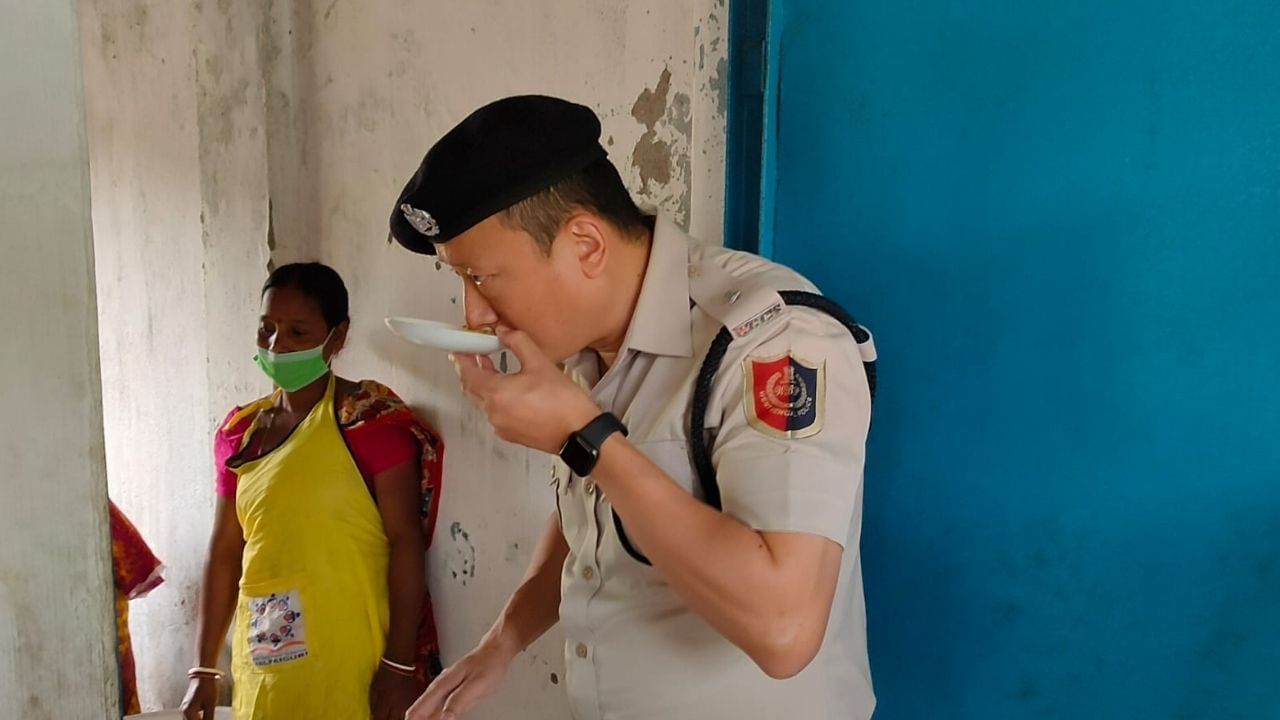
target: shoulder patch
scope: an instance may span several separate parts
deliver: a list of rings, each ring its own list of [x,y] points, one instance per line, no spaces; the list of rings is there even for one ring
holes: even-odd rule
[[[812,363],[789,353],[766,359],[748,358],[743,361],[744,410],[751,425],[764,434],[775,437],[790,439],[810,437],[820,432],[824,425],[825,401],[825,362]]]

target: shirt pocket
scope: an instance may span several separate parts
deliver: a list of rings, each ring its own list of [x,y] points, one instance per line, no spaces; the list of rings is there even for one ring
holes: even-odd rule
[[[694,475],[690,444],[685,438],[649,440],[633,440],[632,445],[643,454],[683,489],[699,497],[701,493],[695,489],[696,484]]]
[[[682,438],[654,440],[633,440],[632,445],[683,489],[700,498],[702,493],[695,490],[694,476],[688,441]],[[629,566],[648,569],[647,559],[642,548],[628,534],[620,517],[607,500],[601,503],[599,521],[604,531],[603,547],[607,549],[607,560],[613,561],[620,569]]]
[[[588,528],[588,511],[582,491],[583,479],[574,475],[562,461],[554,459],[551,466],[552,481],[555,491],[556,508],[562,532],[572,552],[582,551],[581,545]]]

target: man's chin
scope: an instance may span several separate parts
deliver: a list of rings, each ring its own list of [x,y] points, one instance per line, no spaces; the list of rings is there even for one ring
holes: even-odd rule
[[[589,348],[583,348],[573,352],[564,353],[564,352],[549,355],[557,365],[563,369],[564,366]]]

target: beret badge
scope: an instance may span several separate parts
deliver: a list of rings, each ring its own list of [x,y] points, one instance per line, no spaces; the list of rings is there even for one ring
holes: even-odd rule
[[[423,235],[429,237],[437,236],[441,231],[437,222],[430,214],[407,203],[403,203],[400,208],[407,222],[416,230]]]

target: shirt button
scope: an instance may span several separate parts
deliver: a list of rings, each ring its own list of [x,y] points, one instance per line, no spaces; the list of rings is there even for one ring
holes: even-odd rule
[[[576,648],[576,654],[578,658],[583,659],[587,658],[588,654],[588,649],[586,645],[579,643]]]
[[[587,580],[592,580],[595,573],[593,568],[589,566],[583,568],[582,574],[583,578]]]
[[[584,486],[586,494],[589,496],[594,495],[596,487],[594,481],[587,481]]]

